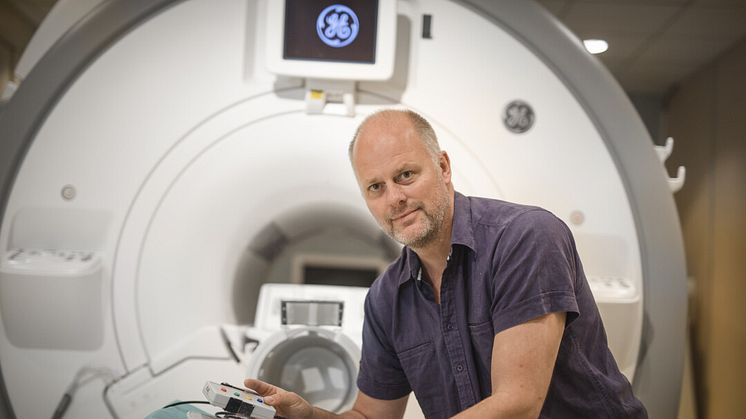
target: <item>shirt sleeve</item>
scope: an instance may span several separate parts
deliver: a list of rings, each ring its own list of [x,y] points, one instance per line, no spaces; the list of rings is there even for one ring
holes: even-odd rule
[[[494,282],[491,312],[495,334],[543,315],[554,312],[566,312],[566,326],[573,321],[579,313],[575,292],[577,272],[574,243],[569,230],[564,223],[548,211],[537,209],[520,214],[508,224],[502,232],[497,244],[493,258],[493,278]]]
[[[411,388],[397,356],[386,335],[385,330],[388,330],[381,321],[379,314],[385,313],[377,313],[371,294],[375,292],[372,288],[365,300],[365,315],[363,329],[363,339],[360,366],[357,381],[358,388],[365,394],[376,399],[389,400],[399,399],[410,393]]]

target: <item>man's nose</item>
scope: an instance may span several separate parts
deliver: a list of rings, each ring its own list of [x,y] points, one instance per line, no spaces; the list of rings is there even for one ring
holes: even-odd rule
[[[406,201],[406,196],[401,186],[397,184],[393,184],[386,188],[388,192],[387,196],[389,205],[396,207],[400,206],[400,204]]]

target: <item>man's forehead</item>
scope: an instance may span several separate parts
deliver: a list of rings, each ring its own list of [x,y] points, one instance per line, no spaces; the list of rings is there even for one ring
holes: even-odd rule
[[[427,158],[426,153],[416,142],[411,141],[406,138],[400,138],[396,137],[384,138],[372,138],[369,143],[362,143],[356,154],[353,158],[354,163],[361,168],[371,167],[376,168],[380,166],[402,166],[406,164],[415,163],[419,160]]]
[[[409,140],[416,139],[416,133],[412,124],[407,118],[401,117],[396,119],[379,117],[374,120],[369,121],[362,127],[356,141],[356,147],[361,144],[366,148],[384,145],[388,142],[398,145],[404,146]]]
[[[376,115],[364,123],[359,132],[352,155],[353,167],[361,180],[374,177],[370,171],[376,171],[384,166],[389,169],[395,166],[403,166],[407,164],[416,163],[419,158],[424,157],[419,155],[427,153],[424,143],[419,139],[412,123],[405,114],[396,114],[392,115]]]

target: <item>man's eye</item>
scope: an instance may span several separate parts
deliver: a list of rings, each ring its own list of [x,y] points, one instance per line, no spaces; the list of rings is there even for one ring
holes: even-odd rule
[[[368,189],[371,192],[376,192],[380,190],[380,184],[373,184],[369,186]]]
[[[400,180],[405,180],[409,179],[414,176],[412,175],[415,174],[411,171],[403,171],[399,176]]]

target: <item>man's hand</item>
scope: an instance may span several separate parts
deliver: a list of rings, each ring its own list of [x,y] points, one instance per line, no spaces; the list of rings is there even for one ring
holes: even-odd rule
[[[408,395],[396,400],[381,400],[373,398],[359,391],[353,409],[339,414],[332,413],[311,405],[297,394],[256,379],[246,379],[244,383],[245,387],[252,389],[261,395],[264,399],[265,403],[275,408],[278,415],[291,419],[328,419],[332,418],[353,419],[380,418],[402,418],[407,404]]]
[[[313,417],[313,407],[305,400],[297,394],[283,389],[256,379],[245,379],[244,386],[257,392],[263,397],[265,403],[275,408],[278,415],[289,418],[307,419]]]

